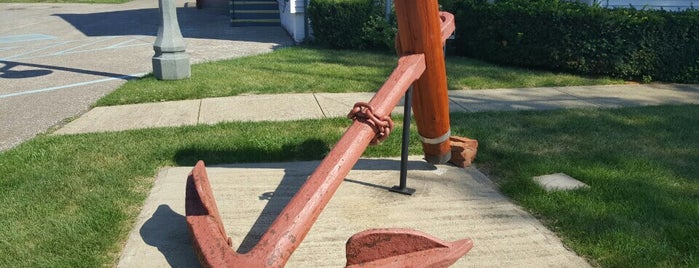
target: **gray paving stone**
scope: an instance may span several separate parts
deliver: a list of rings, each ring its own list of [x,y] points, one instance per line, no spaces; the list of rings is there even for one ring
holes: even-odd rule
[[[558,191],[573,190],[581,188],[586,188],[590,186],[582,182],[563,173],[554,173],[556,174],[551,174],[539,176],[534,177],[533,180],[543,188],[547,191]]]

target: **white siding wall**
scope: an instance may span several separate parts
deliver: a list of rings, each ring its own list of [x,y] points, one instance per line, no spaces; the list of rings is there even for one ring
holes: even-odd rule
[[[305,12],[305,0],[278,0],[279,5],[280,9],[280,18],[282,26],[296,42],[301,42],[305,39],[306,35],[305,28],[306,26],[304,22]]]

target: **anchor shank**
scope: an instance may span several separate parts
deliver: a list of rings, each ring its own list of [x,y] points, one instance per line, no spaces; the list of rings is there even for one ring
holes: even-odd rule
[[[371,126],[356,120],[348,129],[327,156],[290,201],[250,253],[250,255],[264,256],[266,267],[282,267],[304,238],[346,176],[357,162],[369,144],[376,134]],[[370,102],[376,113],[380,115],[388,115],[400,100],[410,85],[421,75],[425,68],[423,55],[418,54],[402,57],[396,69]]]

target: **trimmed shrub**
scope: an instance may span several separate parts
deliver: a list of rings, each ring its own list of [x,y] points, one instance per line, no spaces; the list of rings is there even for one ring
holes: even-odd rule
[[[386,22],[384,18],[384,2],[371,0],[314,0],[309,2],[308,13],[314,37],[314,42],[320,45],[332,48],[341,49],[372,49],[383,50],[392,49],[393,45],[393,39],[397,30],[394,22],[392,23]]]
[[[699,82],[699,12],[695,10],[680,12],[671,12],[654,10],[610,9],[559,0],[502,0],[490,5],[484,0],[441,0],[444,9],[454,14],[457,25],[456,30],[455,51],[459,55],[481,59],[502,64],[594,75],[604,75],[647,82],[654,80],[694,83]]]

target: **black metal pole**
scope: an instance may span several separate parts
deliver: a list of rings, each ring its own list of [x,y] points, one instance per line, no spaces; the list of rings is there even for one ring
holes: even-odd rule
[[[409,149],[410,131],[411,114],[412,92],[413,86],[411,85],[405,94],[404,101],[404,115],[402,137],[401,159],[400,174],[400,181],[398,186],[393,186],[390,191],[408,195],[412,195],[415,191],[415,189],[407,188],[407,169]]]

